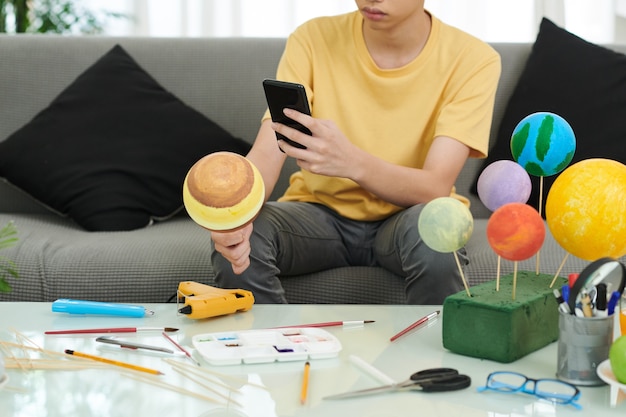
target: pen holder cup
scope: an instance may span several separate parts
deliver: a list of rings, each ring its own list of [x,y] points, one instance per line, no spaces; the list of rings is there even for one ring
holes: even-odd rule
[[[557,363],[557,378],[575,385],[596,386],[605,384],[598,376],[596,370],[599,365],[608,358],[609,351],[613,338],[614,317],[581,317],[571,314],[560,312]]]

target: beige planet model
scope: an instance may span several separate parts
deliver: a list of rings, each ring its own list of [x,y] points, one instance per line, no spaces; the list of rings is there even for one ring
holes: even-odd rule
[[[186,209],[191,218],[202,227],[214,231],[229,231],[243,227],[254,219],[263,205],[265,196],[265,190],[263,181],[259,171],[249,160],[239,154],[228,152],[215,152],[204,157],[194,164],[188,172],[183,185],[183,201]]]

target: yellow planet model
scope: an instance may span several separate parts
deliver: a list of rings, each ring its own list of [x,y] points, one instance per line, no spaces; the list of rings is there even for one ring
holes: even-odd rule
[[[190,217],[201,226],[212,231],[224,231],[235,230],[247,224],[255,218],[264,203],[265,191],[263,180],[257,168],[247,159],[239,154],[228,152],[215,152],[204,157],[194,164],[188,172],[183,185],[183,202]]]
[[[548,194],[546,204],[546,221],[555,240],[568,252],[586,261],[594,261],[603,257],[620,258],[626,254],[626,165],[613,160],[594,158],[580,161],[564,170],[555,180]]]

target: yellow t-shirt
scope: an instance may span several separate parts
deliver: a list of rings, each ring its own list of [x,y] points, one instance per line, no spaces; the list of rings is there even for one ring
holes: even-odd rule
[[[358,11],[338,16],[316,18],[302,25],[289,37],[277,71],[277,79],[300,83],[306,87],[313,118],[332,119],[353,144],[378,157],[398,165],[421,168],[434,137],[449,136],[469,146],[473,157],[484,157],[487,153],[494,98],[500,71],[500,56],[487,44],[433,17],[431,32],[423,50],[412,62],[398,69],[379,69],[369,54],[362,35],[362,17]],[[320,203],[351,219],[369,221],[384,219],[402,208],[382,200],[348,179],[318,175],[301,169],[292,175],[289,187],[279,201],[300,201]],[[452,189],[451,194],[467,203],[467,199],[459,196]],[[270,118],[267,111],[263,119]]]

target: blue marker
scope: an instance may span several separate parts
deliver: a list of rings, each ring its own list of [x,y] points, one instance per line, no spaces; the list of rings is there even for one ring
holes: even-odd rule
[[[608,315],[612,315],[614,312],[621,295],[622,294],[618,291],[613,291],[615,292],[612,292],[607,304],[607,311]]]
[[[52,303],[52,311],[57,312],[73,314],[83,314],[104,315],[130,317],[143,317],[146,315],[154,315],[153,311],[148,310],[141,306],[136,305],[89,301],[66,299],[58,299]]]
[[[563,298],[564,302],[568,303],[569,299],[570,289],[569,285],[566,284],[562,286],[561,290],[561,294]]]

